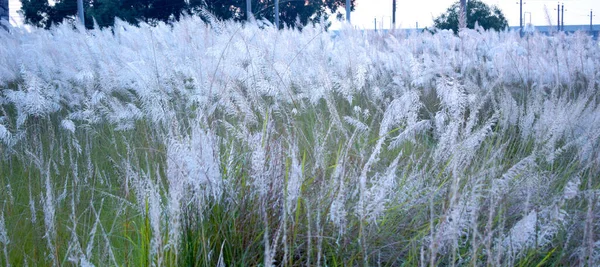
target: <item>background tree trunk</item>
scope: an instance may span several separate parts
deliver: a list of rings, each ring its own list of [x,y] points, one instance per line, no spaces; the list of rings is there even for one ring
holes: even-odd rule
[[[460,5],[459,24],[459,29],[466,28],[467,26],[467,22],[466,17],[467,19],[466,8],[466,0],[460,0]]]
[[[0,20],[4,20],[9,21],[9,9],[8,0],[0,0]]]

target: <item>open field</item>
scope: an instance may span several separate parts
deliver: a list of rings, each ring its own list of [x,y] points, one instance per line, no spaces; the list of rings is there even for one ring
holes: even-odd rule
[[[120,22],[114,29],[82,31],[65,25],[49,30],[0,32],[0,265],[25,266],[357,266],[598,266],[600,262],[600,45],[583,35],[520,38],[518,33],[463,31],[458,37],[450,33],[403,35],[374,34],[345,29],[334,36],[318,27],[277,31],[268,25],[213,22],[211,27],[196,17],[187,17],[172,25],[134,27]]]

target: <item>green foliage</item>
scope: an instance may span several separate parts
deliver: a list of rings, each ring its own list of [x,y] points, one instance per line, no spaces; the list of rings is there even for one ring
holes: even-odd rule
[[[92,28],[95,22],[102,27],[113,26],[116,16],[130,23],[137,24],[140,20],[152,24],[162,21],[167,22],[171,20],[177,20],[188,7],[184,0],[144,0],[140,1],[134,0],[95,0],[97,1],[84,0],[84,6],[86,18],[86,28]],[[58,0],[51,7],[46,0],[26,0],[22,2],[22,10],[25,17],[25,23],[39,27],[48,28],[65,20],[72,21],[75,19],[77,11],[77,0]]]
[[[509,25],[502,11],[496,6],[490,6],[478,0],[471,0],[467,2],[467,27],[473,29],[477,23],[480,26],[487,30],[492,29],[498,31],[504,30]],[[456,33],[458,32],[460,3],[458,1],[449,7],[445,13],[434,19],[434,26],[439,29],[451,29]]]
[[[232,19],[238,21],[247,20],[246,13],[246,0],[192,0],[188,2],[181,0],[84,0],[86,27],[91,29],[96,22],[99,27],[111,27],[114,23],[116,17],[135,25],[140,21],[153,24],[178,20],[183,13],[197,13],[204,9],[222,20]],[[309,23],[318,22],[322,17],[326,20],[331,13],[341,16],[337,10],[345,5],[345,0],[310,1],[286,0],[280,0],[280,19],[283,25],[295,27],[301,27]],[[77,11],[77,0],[57,0],[51,7],[46,0],[22,0],[22,9],[26,23],[37,27],[48,28],[65,20],[74,21]],[[266,19],[274,22],[274,1],[265,1],[253,0],[251,5],[255,19]],[[351,0],[353,8],[355,0]]]
[[[22,0],[22,6],[21,10],[25,18],[25,23],[38,27],[46,27],[46,25],[50,25],[49,20],[46,14],[49,14],[50,8],[47,0]]]

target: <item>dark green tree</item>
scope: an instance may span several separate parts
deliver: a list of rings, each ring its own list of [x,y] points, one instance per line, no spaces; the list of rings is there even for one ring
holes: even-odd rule
[[[327,19],[330,13],[340,16],[339,9],[345,5],[345,0],[280,0],[280,20],[282,24],[294,27],[309,24],[307,23],[317,22],[322,18]],[[195,12],[204,9],[214,14],[217,18],[225,20],[230,19],[241,21],[247,20],[246,13],[246,0],[190,0],[190,11]],[[257,19],[265,19],[270,21],[274,21],[274,0],[252,0],[252,10],[253,16]],[[355,0],[350,0],[353,10],[355,5]]]
[[[476,22],[482,27],[487,30],[492,29],[499,31],[503,30],[508,27],[508,23],[502,11],[497,6],[489,6],[478,0],[469,0],[466,7],[467,13],[467,27],[473,29],[475,26]],[[459,25],[459,16],[460,4],[458,0],[450,7],[449,7],[445,13],[434,19],[434,26],[439,29],[450,29],[457,33]]]
[[[113,25],[116,17],[119,17],[126,20],[134,17],[131,10],[123,10],[121,4],[122,1],[118,0],[95,0],[92,8],[88,8],[85,13],[86,15],[86,24],[90,23],[92,19],[101,27],[105,27]],[[129,21],[134,23],[137,21]]]
[[[47,0],[22,0],[22,6],[21,10],[25,18],[25,23],[38,27],[45,27],[49,24],[49,20],[48,15],[50,10],[50,6]]]
[[[136,24],[141,21],[153,24],[160,21],[166,22],[179,19],[182,13],[187,7],[185,0],[84,0],[84,4],[86,19],[86,27],[93,28],[94,20],[102,27],[110,26],[114,24],[114,19],[118,17],[131,23]],[[57,0],[53,6],[49,5],[47,0],[22,0],[22,10],[25,17],[25,23],[39,27],[48,28],[52,25],[57,24],[65,20],[74,20],[77,13],[77,0]]]
[[[100,27],[112,26],[116,17],[131,23],[136,24],[141,21],[153,24],[160,21],[167,22],[174,20],[178,20],[183,13],[196,13],[203,9],[214,14],[217,18],[225,20],[230,19],[238,21],[246,20],[246,0],[110,0],[84,0],[86,27],[92,28],[95,20]],[[339,15],[338,8],[345,6],[345,0],[280,0],[280,19],[283,25],[300,26],[317,21],[322,17],[326,18],[331,13]],[[57,0],[53,6],[49,5],[47,0],[22,0],[22,9],[26,23],[39,27],[47,28],[64,20],[75,20],[77,4],[77,0]],[[252,0],[252,9],[255,19],[261,19],[274,20],[274,0]],[[353,7],[355,0],[351,0]]]
[[[56,1],[54,5],[49,10],[48,14],[49,24],[57,24],[61,22],[65,19],[73,20],[76,19],[77,9],[77,0],[63,0],[59,1]],[[84,2],[86,6],[90,3]]]
[[[218,18],[226,20],[230,19],[234,19],[238,20],[245,16],[245,2],[228,0],[189,0],[188,12],[196,13],[203,9],[204,9],[210,12]]]

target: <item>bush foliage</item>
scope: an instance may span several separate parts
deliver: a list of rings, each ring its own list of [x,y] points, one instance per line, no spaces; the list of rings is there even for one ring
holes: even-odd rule
[[[490,6],[478,0],[468,0],[466,6],[466,27],[474,30],[477,24],[486,30],[493,30],[500,31],[505,30],[508,26],[508,22],[500,9],[496,6]],[[435,28],[452,30],[457,34],[459,27],[460,3],[457,1],[443,14],[434,19],[434,24]]]

